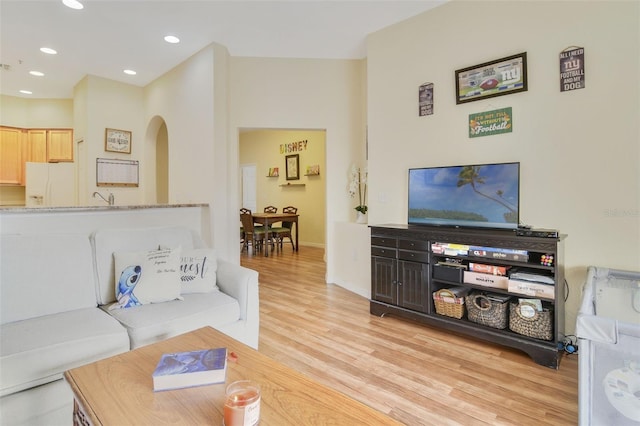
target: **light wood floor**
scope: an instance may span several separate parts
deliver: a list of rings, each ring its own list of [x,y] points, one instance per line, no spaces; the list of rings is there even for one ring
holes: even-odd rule
[[[299,253],[293,253],[289,245],[283,251],[268,258],[245,253],[241,254],[241,264],[259,272],[261,321],[259,347],[261,352],[408,425],[573,425],[578,423],[578,360],[576,354],[563,356],[559,371],[537,365],[524,353],[390,316],[379,318],[370,314],[368,300],[333,284],[325,284],[324,249],[301,247]]]

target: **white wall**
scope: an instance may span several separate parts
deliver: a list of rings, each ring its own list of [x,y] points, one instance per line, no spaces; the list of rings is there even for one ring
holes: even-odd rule
[[[521,161],[521,221],[542,228],[555,228],[568,235],[565,248],[567,277],[570,293],[566,308],[566,330],[573,331],[587,266],[595,265],[634,270],[640,269],[640,221],[639,66],[640,2],[483,2],[453,1],[424,14],[371,35],[368,39],[370,223],[406,223],[407,206],[406,193],[407,169],[411,167],[470,164],[509,161]],[[518,53],[527,51],[529,82],[528,91],[459,105],[455,104],[454,70]],[[513,107],[513,132],[496,136],[468,139],[468,114],[504,107]],[[586,89],[559,93],[559,52],[574,44],[585,48]],[[425,82],[434,82],[435,115],[423,117],[417,115],[418,86]]]
[[[230,134],[237,133],[239,128],[326,129],[326,164],[327,282],[334,282],[335,254],[331,249],[337,244],[349,244],[336,235],[335,222],[355,220],[355,205],[347,193],[349,166],[354,162],[364,162],[365,150],[364,101],[364,61],[352,60],[277,59],[232,57],[230,79],[231,102],[230,107]],[[237,193],[241,192],[236,175],[235,185]],[[239,144],[230,139],[230,148]],[[236,213],[240,203],[236,199]]]

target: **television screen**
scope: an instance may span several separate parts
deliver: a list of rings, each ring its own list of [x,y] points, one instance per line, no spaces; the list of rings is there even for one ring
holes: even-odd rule
[[[507,163],[420,168],[409,169],[408,196],[408,224],[431,225],[480,227],[514,229],[518,227],[519,219],[519,162]]]

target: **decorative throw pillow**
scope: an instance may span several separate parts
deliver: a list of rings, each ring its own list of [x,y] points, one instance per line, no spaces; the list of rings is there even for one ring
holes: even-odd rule
[[[181,294],[198,293],[207,293],[218,289],[216,283],[217,263],[215,250],[211,249],[194,249],[182,251],[180,264],[181,286]]]
[[[125,308],[152,303],[160,303],[180,298],[180,248],[176,249],[167,249],[142,252],[114,252],[115,274],[115,289],[117,302],[111,305],[109,309]]]

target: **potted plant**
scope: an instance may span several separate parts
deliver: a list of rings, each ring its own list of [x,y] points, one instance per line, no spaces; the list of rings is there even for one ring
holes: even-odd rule
[[[350,172],[349,194],[353,199],[357,193],[358,199],[358,205],[354,208],[357,212],[357,223],[367,223],[366,216],[368,209],[366,204],[367,188],[367,176],[368,174],[366,169],[362,170],[354,165],[353,165]]]

